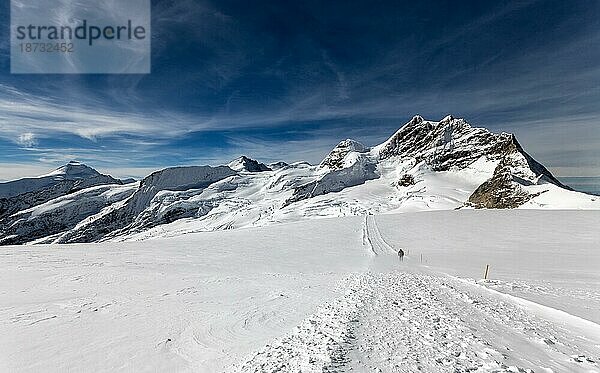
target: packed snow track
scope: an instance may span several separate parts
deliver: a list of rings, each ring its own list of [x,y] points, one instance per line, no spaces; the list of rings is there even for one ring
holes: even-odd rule
[[[323,306],[286,336],[270,343],[238,367],[238,372],[518,372],[591,372],[598,371],[599,348],[579,333],[587,329],[586,333],[600,337],[600,326],[575,318],[573,324],[556,324],[546,318],[496,294],[491,293],[474,283],[469,283],[445,276],[399,270],[379,273],[370,272],[349,278],[344,296]]]
[[[600,275],[597,271],[600,213],[580,211],[452,211],[448,212],[366,216],[308,221],[260,228],[192,234],[180,237],[139,242],[78,245],[5,246],[0,254],[0,372],[6,372],[323,372],[600,372]],[[491,264],[491,280],[480,281],[485,264]],[[410,254],[401,262],[396,252],[399,248]]]
[[[388,244],[381,234],[375,219],[373,215],[366,215],[364,219],[363,230],[363,245],[367,246],[374,255],[391,254],[397,254],[397,251],[392,245]]]

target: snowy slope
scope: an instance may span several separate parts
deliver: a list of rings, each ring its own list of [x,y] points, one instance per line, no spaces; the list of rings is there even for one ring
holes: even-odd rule
[[[472,127],[465,120],[449,116],[438,122],[428,121],[417,115],[382,144],[370,148],[350,139],[340,142],[317,167],[301,161],[290,165],[280,162],[268,166],[247,157],[241,157],[222,167],[178,167],[157,171],[143,180],[134,194],[98,212],[64,228],[61,232],[41,241],[59,243],[96,242],[106,240],[135,240],[178,235],[183,233],[268,225],[307,219],[380,213],[432,210],[502,208],[600,209],[599,197],[572,191],[563,185],[544,167],[527,154],[514,136],[506,133],[495,134],[483,128]],[[0,216],[0,237],[17,236],[6,242],[30,242],[39,237],[3,229]],[[4,226],[15,222],[5,219]]]
[[[45,175],[34,178],[27,178],[4,183],[0,183],[0,198],[9,198],[17,196],[21,194],[37,192],[44,189],[58,185],[65,182],[72,181],[72,189],[81,189],[102,183],[109,184],[119,184],[118,180],[106,175],[101,174],[95,170],[74,160],[65,165]]]
[[[121,180],[115,179],[108,175],[104,175],[89,167],[78,162],[72,161],[66,165],[59,168],[48,174],[40,176],[36,178],[27,178],[4,183],[0,183],[0,227],[5,218],[19,211],[22,211],[76,191],[100,185],[120,185],[124,184]]]
[[[185,203],[178,203],[167,209],[151,210],[157,205],[152,203],[171,193],[179,194],[178,191],[185,191],[192,190],[198,192],[214,183],[232,176],[236,174],[232,169],[226,166],[212,167],[206,166],[185,167],[169,168],[155,172],[141,181],[134,193],[125,200],[121,201],[112,209],[101,212],[98,217],[93,217],[83,222],[59,237],[57,242],[66,241],[94,241],[108,235],[119,235],[124,228],[126,233],[132,230],[147,228],[181,218],[186,217],[189,212],[185,207]]]
[[[88,188],[59,197],[42,204],[14,214],[4,221],[8,222],[3,228],[4,237],[0,240],[1,244],[19,244],[42,238],[50,241],[54,235],[74,228],[78,223],[87,218],[98,214],[104,209],[115,203],[131,196],[136,190],[136,184],[123,185],[115,184],[113,185],[104,185]]]
[[[4,247],[0,260],[0,371],[37,372],[81,371],[258,372],[314,372],[318,371],[441,372],[471,371],[488,372],[598,372],[600,336],[600,277],[597,271],[600,213],[595,211],[463,210],[328,219],[230,231],[209,232],[143,242]],[[492,265],[490,282],[480,281],[485,263]],[[409,255],[399,264],[395,249],[404,248]]]
[[[132,240],[175,235],[190,232],[256,226],[302,219],[380,213],[484,207],[499,208],[600,209],[600,201],[597,197],[571,191],[558,182],[550,172],[527,154],[513,136],[508,134],[493,134],[484,129],[470,127],[464,120],[448,117],[439,122],[432,122],[416,117],[380,146],[369,148],[353,140],[344,140],[316,167],[300,163],[274,171],[227,180],[226,186],[210,188],[188,199],[186,192],[179,197],[204,212],[208,203],[211,211],[202,215],[179,220],[140,232],[131,232],[122,238]],[[423,133],[427,135],[427,142],[422,139]],[[169,195],[175,199],[179,196]]]

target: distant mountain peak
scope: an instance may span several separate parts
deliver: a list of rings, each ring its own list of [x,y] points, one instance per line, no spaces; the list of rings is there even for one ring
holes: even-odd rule
[[[409,123],[410,124],[419,124],[424,122],[424,118],[418,114],[414,116]]]
[[[318,167],[328,167],[331,169],[341,169],[344,165],[344,161],[346,157],[349,153],[354,152],[362,153],[368,151],[369,149],[358,141],[350,139],[347,139],[340,142],[327,156],[321,163]]]
[[[92,168],[76,161],[70,161],[70,162],[56,169],[48,174],[32,178],[26,178],[15,180],[5,183],[0,183],[0,223],[2,218],[20,210],[24,210],[39,205],[55,198],[63,196],[84,189],[96,186],[105,185],[122,185],[123,182],[108,175],[104,175]]]
[[[98,171],[80,162],[72,160],[66,164],[58,168],[54,171],[49,174],[43,176],[56,176],[63,177],[69,180],[74,180],[85,179],[95,177],[101,175]]]
[[[600,208],[597,198],[570,191],[545,168],[526,152],[513,134],[495,133],[484,128],[473,127],[464,119],[449,115],[438,121],[430,121],[416,114],[384,143],[371,148],[351,139],[340,141],[317,167],[304,162],[263,164],[244,155],[222,167],[200,166],[173,167],[157,171],[135,184],[128,186],[77,161],[71,161],[48,175],[0,184],[0,245],[30,242],[65,243],[151,237],[189,232],[257,226],[309,217],[323,217],[434,209],[544,207]]]
[[[270,163],[269,162],[268,167],[275,171],[289,166],[289,164],[285,162],[281,161],[279,161],[277,162]]]
[[[449,114],[440,121],[439,124],[448,124],[454,121],[455,119],[453,115]]]
[[[266,165],[257,161],[246,156],[242,156],[227,164],[232,170],[240,172],[242,171],[251,172],[258,172],[271,171],[273,170]]]

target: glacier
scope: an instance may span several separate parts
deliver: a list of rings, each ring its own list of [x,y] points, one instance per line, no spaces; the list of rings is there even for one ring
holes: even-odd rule
[[[76,162],[71,163],[47,175],[0,184],[0,244],[96,242],[110,240],[139,240],[197,232],[260,226],[317,218],[431,210],[520,208],[525,209],[600,209],[598,197],[574,191],[564,185],[546,168],[525,151],[514,135],[505,133],[495,134],[484,128],[473,127],[466,120],[449,115],[438,122],[415,116],[382,144],[370,148],[352,139],[342,140],[317,166],[304,162],[263,164],[244,155],[225,166],[201,166],[173,167],[158,171],[138,182],[127,184]],[[115,191],[114,197],[65,202],[65,197],[90,188],[82,197],[95,195],[93,188],[100,185]]]

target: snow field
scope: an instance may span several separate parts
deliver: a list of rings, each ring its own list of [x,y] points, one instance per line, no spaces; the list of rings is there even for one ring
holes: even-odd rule
[[[176,371],[180,372],[285,371],[478,372],[599,372],[600,334],[597,320],[599,287],[598,211],[446,211],[313,220],[258,228],[203,233],[139,242],[107,242],[99,244],[4,247],[0,254],[0,372],[61,372],[65,371],[126,372]],[[485,263],[492,265],[490,281],[480,281]],[[400,263],[394,250],[404,248],[408,256]],[[420,254],[424,254],[425,262],[421,267]]]
[[[588,372],[598,368],[595,343],[600,341],[600,327],[586,334],[595,338],[592,342],[586,337],[573,335],[569,329],[551,323],[514,303],[488,294],[474,286],[449,277],[421,273],[393,271],[361,274],[350,279],[344,296],[320,308],[318,312],[310,316],[288,335],[265,346],[237,368],[241,372],[420,372],[563,372]]]

